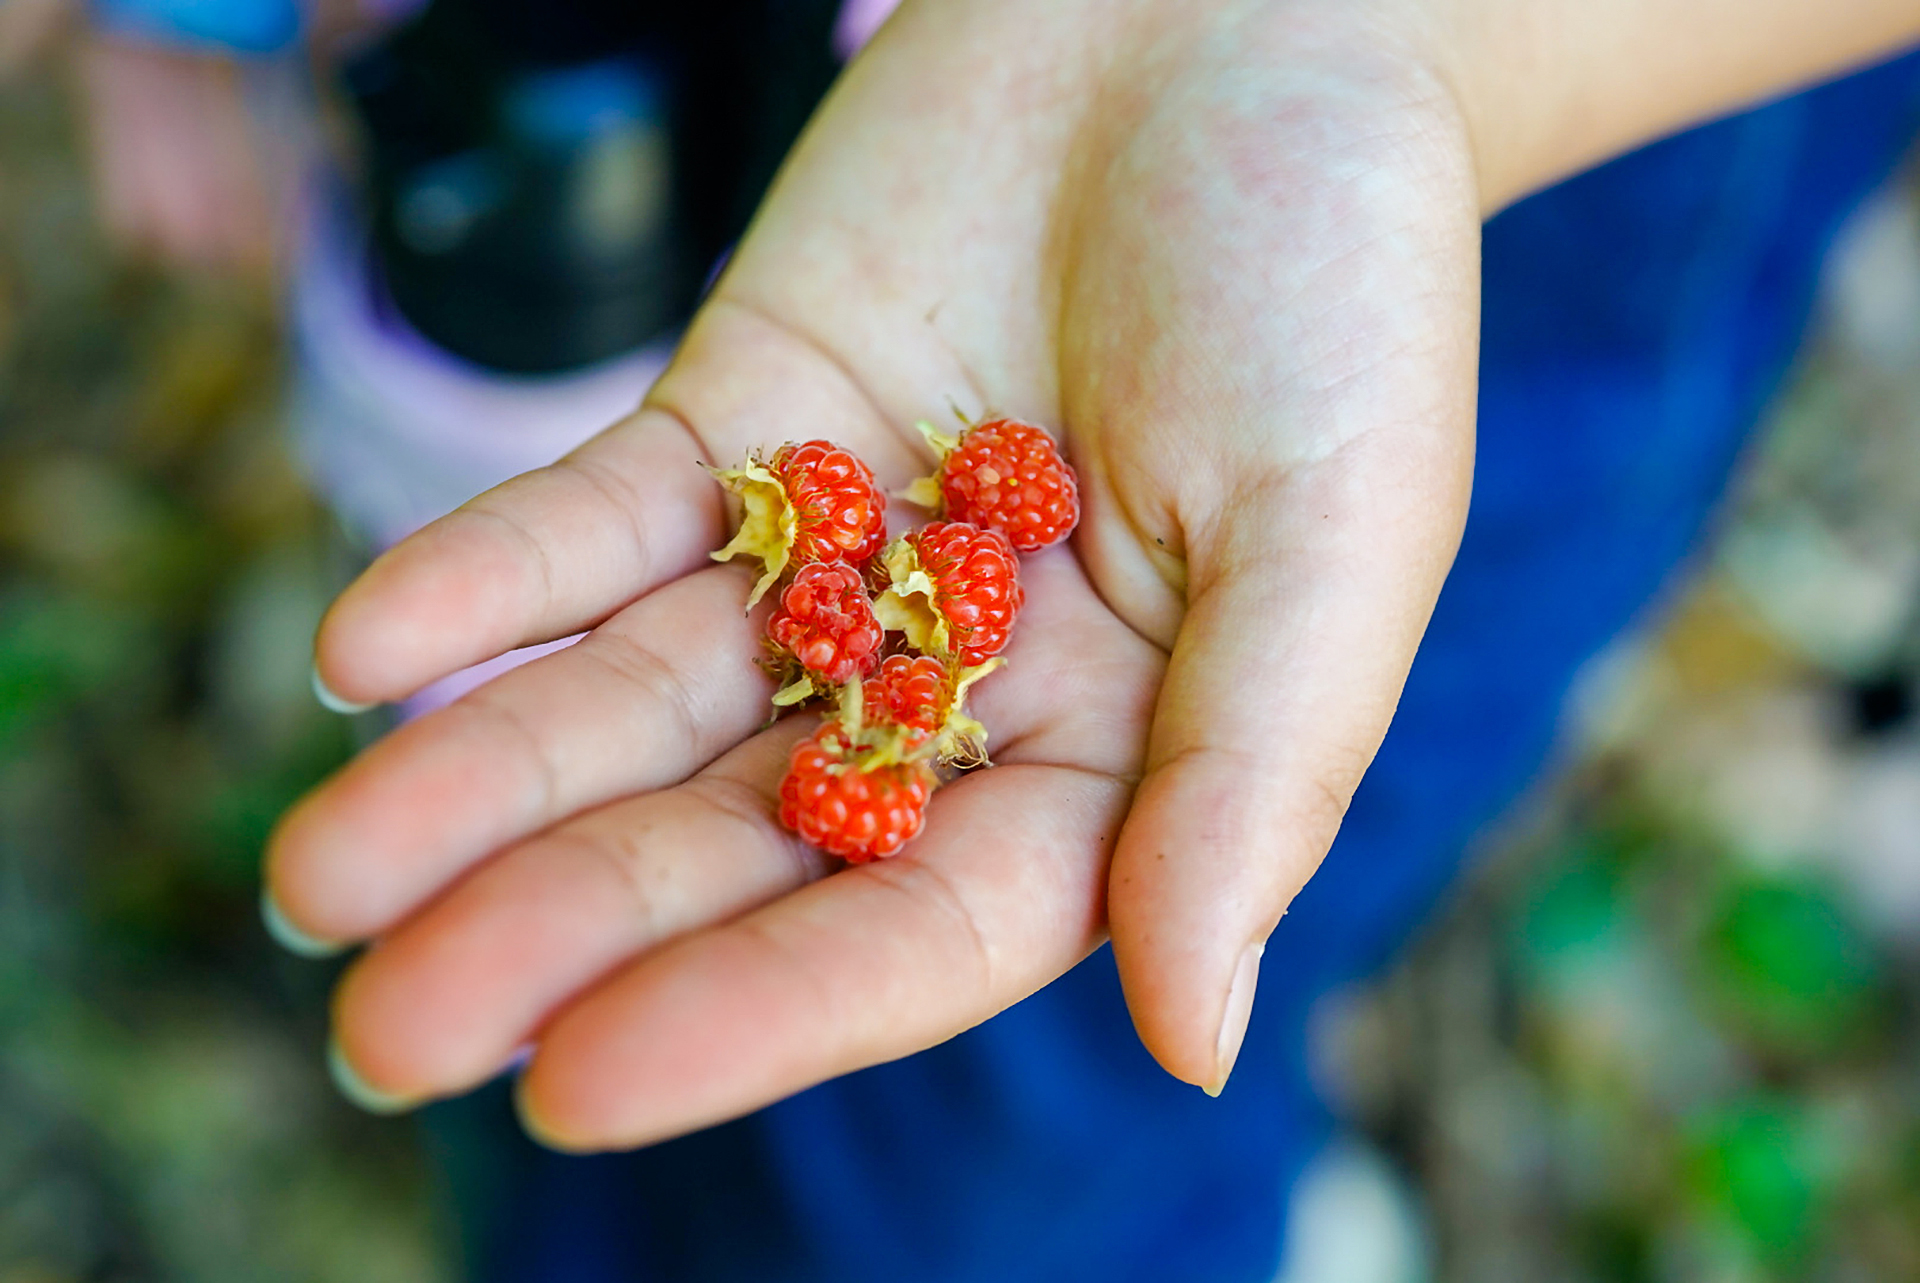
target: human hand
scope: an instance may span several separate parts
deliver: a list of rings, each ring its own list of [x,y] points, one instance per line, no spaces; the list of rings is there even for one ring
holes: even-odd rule
[[[941,1042],[1052,981],[1110,934],[1140,1035],[1172,1074],[1216,1090],[1229,1072],[1251,1001],[1256,950],[1318,863],[1380,738],[1457,541],[1470,477],[1480,196],[1460,110],[1420,41],[1361,4],[1179,4],[979,2],[908,5],[847,74],[807,133],[648,405],[561,463],[493,490],[389,552],[334,605],[316,643],[319,673],[344,698],[388,701],[497,652],[593,627],[588,637],[392,734],[288,814],[269,852],[272,896],[292,925],[331,942],[377,941],[341,983],[335,1015],[340,1051],[368,1087],[400,1104],[471,1087],[535,1042],[520,1098],[534,1133],[568,1148],[637,1145],[735,1115],[823,1079]],[[940,415],[949,400],[1059,426],[1081,478],[1086,515],[1073,544],[1025,560],[1028,605],[1004,670],[974,693],[998,763],[939,791],[924,834],[897,859],[835,873],[776,826],[771,800],[789,748],[812,718],[760,730],[772,687],[753,668],[762,616],[741,617],[749,572],[705,559],[725,538],[722,495],[695,462],[730,462],[750,448],[823,435],[855,449],[895,488],[927,465],[911,422]]]

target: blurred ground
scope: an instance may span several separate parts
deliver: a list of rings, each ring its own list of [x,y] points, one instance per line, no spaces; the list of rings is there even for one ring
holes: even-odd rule
[[[1404,964],[1380,983],[1327,1002],[1318,1032],[1327,1092],[1421,1187],[1440,1278],[1485,1283],[1920,1279],[1920,726],[1912,720],[1920,641],[1920,211],[1909,183],[1858,222],[1837,265],[1826,320],[1730,513],[1727,534],[1667,627],[1597,664],[1575,710],[1577,767],[1526,807]],[[54,83],[35,78],[0,85],[0,1283],[88,1280],[432,1280],[450,1277],[437,1232],[440,1197],[401,1124],[365,1118],[335,1099],[319,1065],[327,969],[279,955],[257,926],[257,852],[277,811],[352,749],[345,724],[318,711],[307,694],[307,640],[324,603],[347,572],[328,522],[302,491],[279,441],[277,339],[266,294],[161,277],[116,262],[97,240]]]

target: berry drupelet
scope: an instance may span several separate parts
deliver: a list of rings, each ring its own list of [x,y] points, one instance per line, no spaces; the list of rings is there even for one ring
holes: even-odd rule
[[[962,522],[933,522],[897,540],[882,556],[889,585],[873,605],[883,627],[903,633],[914,650],[972,668],[1004,650],[1025,597],[1019,583],[1017,556],[1004,535]]]
[[[777,610],[768,620],[767,636],[775,648],[803,671],[774,696],[775,705],[794,704],[817,692],[839,687],[854,678],[870,676],[880,664],[884,634],[874,612],[859,571],[843,562],[813,562],[798,569],[792,582],[781,591]]]
[[[719,482],[741,498],[746,513],[735,537],[712,557],[721,561],[745,554],[759,558],[765,568],[749,599],[749,606],[760,599],[790,566],[842,560],[860,567],[884,546],[886,501],[867,465],[847,450],[823,440],[783,445],[768,461],[752,455],[737,469],[709,469]]]
[[[966,428],[958,438],[947,437],[923,422],[917,426],[942,457],[937,472],[914,483],[905,497],[945,518],[1000,532],[1018,552],[1035,552],[1067,537],[1078,523],[1080,508],[1076,475],[1044,429],[1015,419],[995,418]]]
[[[880,761],[840,721],[828,720],[812,735],[795,746],[778,794],[780,823],[815,848],[854,864],[890,857],[920,831],[936,778],[927,760]]]

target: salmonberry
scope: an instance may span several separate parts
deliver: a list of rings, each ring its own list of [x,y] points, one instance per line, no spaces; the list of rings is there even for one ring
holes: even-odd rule
[[[882,662],[876,674],[863,684],[865,722],[869,725],[897,726],[931,738],[943,724],[951,698],[951,685],[948,665],[930,656],[893,655]]]
[[[1034,552],[1068,537],[1078,522],[1080,509],[1076,475],[1044,429],[1015,419],[997,418],[967,427],[957,439],[943,435],[925,422],[917,426],[942,457],[935,474],[919,480],[908,490],[906,498],[954,521],[965,522],[1002,533],[1018,552]]]
[[[945,661],[926,655],[893,655],[884,660],[877,672],[863,683],[864,735],[874,742],[887,746],[891,735],[891,751],[898,756],[926,755],[930,752],[939,761],[968,767],[986,763],[986,728],[964,710],[965,695],[970,686],[1003,663],[998,657],[974,668],[960,669]]]
[[[1015,551],[1003,535],[962,522],[933,522],[897,540],[882,556],[890,584],[874,603],[875,613],[885,628],[903,632],[914,650],[971,667],[1004,650],[1023,600]]]
[[[829,720],[815,733],[795,746],[779,792],[781,824],[819,850],[857,864],[895,855],[923,826],[927,802],[937,782],[931,765],[923,760],[877,762],[840,722]]]
[[[759,557],[765,568],[748,601],[751,606],[778,580],[788,566],[842,560],[858,565],[871,559],[884,545],[886,500],[867,465],[850,452],[825,440],[783,445],[768,461],[754,455],[736,469],[709,469],[726,488],[741,497],[745,511],[741,527],[732,540],[712,557],[724,561],[743,554]]]
[[[871,675],[880,664],[884,633],[874,613],[860,573],[843,562],[814,562],[801,567],[779,598],[779,607],[769,620],[767,634],[772,643],[803,671],[773,698],[776,705],[794,704],[822,689],[841,686],[851,679]]]

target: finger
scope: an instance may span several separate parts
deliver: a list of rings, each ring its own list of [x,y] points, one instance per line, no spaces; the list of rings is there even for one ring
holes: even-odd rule
[[[494,1075],[559,1004],[624,959],[686,931],[737,915],[827,872],[829,863],[777,825],[775,787],[793,743],[817,723],[803,714],[745,743],[684,784],[596,810],[504,853],[369,950],[342,982],[334,1002],[335,1043],[360,1078],[384,1098],[411,1102],[462,1091]]]
[[[686,777],[765,721],[772,686],[757,664],[768,606],[742,617],[747,571],[715,567],[677,582],[627,609],[575,646],[509,672],[452,705],[394,731],[288,813],[269,842],[266,879],[274,912],[306,939],[337,944],[366,939],[389,928],[480,858],[567,816],[637,790],[663,787]],[[1140,668],[1158,664],[1158,655],[1104,610],[1064,549],[1027,563],[1034,590],[1021,634],[1008,656],[1011,668],[976,687],[974,706],[994,732],[988,748],[1031,734],[1088,766],[1133,771],[1144,717]],[[1110,729],[1090,733],[1087,718]]]
[[[698,468],[706,450],[675,416],[650,408],[616,425],[558,463],[507,481],[419,531],[379,557],[331,606],[316,638],[316,666],[327,688],[360,704],[398,700],[440,677],[512,649],[579,632],[649,589],[690,572],[722,537],[722,494]]]
[[[679,788],[610,805],[499,855],[375,946],[347,977],[336,1003],[336,1027],[350,1060],[382,1095],[411,1100],[458,1091],[491,1075],[559,1005],[614,964],[688,930],[725,920],[818,876],[825,867],[774,823],[774,792],[794,740],[818,724],[804,714],[749,742]],[[1017,661],[980,686],[995,698],[977,709],[995,731],[996,757],[1008,765],[1070,758],[1128,779],[1136,772],[1160,656],[1101,611],[1093,615],[1121,635],[1102,645],[1100,627],[1031,627]],[[1079,598],[1098,608],[1065,552],[1042,559],[1040,580],[1047,588],[1036,626],[1072,619]]]
[[[1386,729],[1457,540],[1465,508],[1470,449],[1439,434],[1426,446],[1384,436],[1366,438],[1271,490],[1240,495],[1214,538],[1194,550],[1191,597],[1159,698],[1144,778],[1116,855],[1110,890],[1115,955],[1134,1017],[1146,1045],[1172,1074],[1216,1092],[1225,1082],[1247,1025],[1264,941],[1335,837],[1347,804]]]
[[[1011,765],[972,775],[935,795],[925,834],[900,858],[856,867],[803,888],[732,923],[689,936],[632,964],[560,1014],[547,1029],[519,1088],[523,1115],[534,1134],[564,1149],[628,1148],[724,1120],[833,1076],[921,1050],[986,1019],[1063,973],[1096,946],[1102,935],[1102,870],[1129,791],[1123,780],[1062,767]]]
[[[686,778],[766,720],[773,685],[757,666],[765,611],[742,615],[749,576],[742,568],[717,567],[679,581],[635,604],[576,645],[512,670],[455,703],[391,733],[288,813],[268,846],[268,881],[275,906],[297,929],[321,941],[355,941],[386,930],[477,859],[578,811],[639,790],[659,788]]]
[[[643,594],[698,567],[725,541],[723,493],[699,465],[734,461],[752,449],[820,436],[853,448],[890,484],[906,480],[917,457],[839,362],[792,332],[742,308],[707,308],[642,410],[551,466],[508,481],[425,528],[380,557],[327,612],[316,642],[316,664],[326,687],[348,701],[366,703],[401,699],[433,680],[506,651],[582,631]]]

